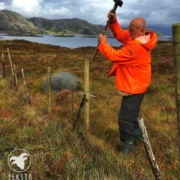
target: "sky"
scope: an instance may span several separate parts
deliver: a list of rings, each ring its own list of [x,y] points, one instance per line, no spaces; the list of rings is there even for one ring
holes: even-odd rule
[[[48,19],[67,19],[76,18],[80,19],[85,20],[92,24],[96,24],[105,25],[107,20],[107,15],[109,11],[113,8],[114,4],[114,0],[52,0],[0,0],[0,10],[6,9],[14,11],[20,14],[24,17],[28,18],[35,17],[40,17]],[[180,0],[123,0],[123,3],[122,7],[118,7],[116,11],[117,17],[119,22],[124,26],[128,26],[129,22],[134,18],[140,16],[144,17],[146,19],[148,26],[172,26],[172,24],[180,22]]]

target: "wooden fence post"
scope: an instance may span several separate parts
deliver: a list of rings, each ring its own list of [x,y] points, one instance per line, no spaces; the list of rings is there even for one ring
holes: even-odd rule
[[[177,118],[177,122],[178,138],[178,145],[179,161],[179,169],[180,167],[180,23],[177,23],[172,25],[173,39],[173,43],[174,59],[174,69],[175,85],[176,101]]]
[[[48,67],[48,112],[51,113],[51,91],[52,93],[51,88],[51,69],[52,68]]]
[[[2,71],[3,77],[4,79],[5,77],[5,67],[4,58],[4,54],[2,54],[2,67],[3,73]]]
[[[9,48],[7,48],[8,56],[10,65],[13,78],[14,78],[14,75],[12,62],[9,50]]]
[[[145,127],[143,118],[139,117],[137,119],[142,135],[143,141],[147,156],[151,166],[154,176],[156,180],[162,180],[161,174],[157,163],[156,162],[155,157],[153,153],[149,139],[147,134],[146,127]]]
[[[18,84],[17,73],[15,63],[13,63],[13,67],[14,75],[14,85],[16,89],[17,92],[18,89]]]
[[[87,58],[85,61],[84,79],[85,83],[85,93],[88,94],[89,94],[89,61]],[[88,130],[89,126],[89,95],[86,95],[85,110],[85,118],[86,130]]]
[[[29,92],[26,84],[24,72],[23,68],[21,68],[22,75],[23,79],[24,85],[26,92],[27,99],[26,100],[27,103],[30,104],[30,101]]]
[[[73,126],[72,131],[74,131],[76,127],[77,121],[78,123],[78,118],[80,117],[81,111],[84,105],[85,105],[86,97],[86,92],[85,94],[84,92],[83,97],[80,104],[78,111],[75,118],[73,122]]]

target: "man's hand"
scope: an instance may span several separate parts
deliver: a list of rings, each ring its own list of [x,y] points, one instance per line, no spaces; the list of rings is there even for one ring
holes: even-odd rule
[[[106,35],[100,34],[98,38],[98,41],[99,43],[103,41],[106,41]]]
[[[116,22],[117,21],[116,14],[111,11],[113,10],[109,11],[108,15],[106,16],[109,18],[109,22],[112,23]]]

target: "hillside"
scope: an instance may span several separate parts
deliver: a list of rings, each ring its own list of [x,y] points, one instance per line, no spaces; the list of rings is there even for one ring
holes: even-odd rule
[[[28,19],[15,12],[8,10],[1,10],[0,13],[0,32],[3,33],[7,33],[11,35],[16,35],[33,34],[37,34],[46,33],[50,34],[69,35],[81,34],[85,35],[96,36],[100,33],[102,33],[104,30],[105,25],[94,25],[84,20],[76,19],[78,18],[68,19],[62,19],[52,20],[39,17],[33,17]],[[112,33],[108,29],[107,34],[108,36],[112,36]],[[153,31],[162,36],[162,34],[156,31],[152,30]]]
[[[69,35],[70,34],[77,34],[92,35],[96,35],[103,31],[104,26],[100,25],[93,25],[84,20],[76,19],[78,18],[69,19],[65,19],[53,20],[42,18],[32,17],[34,18],[29,18],[28,20],[34,24],[34,25],[43,30],[48,32],[49,31],[53,33],[60,33]]]
[[[25,18],[19,14],[15,12],[7,10],[1,10],[0,13],[0,32],[5,32],[11,34],[29,33],[39,33],[41,32],[39,28],[35,27],[32,22],[29,21]]]

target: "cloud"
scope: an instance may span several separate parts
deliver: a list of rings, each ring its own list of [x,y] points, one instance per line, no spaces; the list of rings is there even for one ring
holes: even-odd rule
[[[126,24],[133,18],[136,17],[140,16],[144,17],[147,21],[148,25],[171,25],[171,24],[179,21],[180,11],[179,12],[180,6],[180,2],[172,0],[171,1],[169,0],[164,1],[160,0],[159,1],[153,0],[149,1],[145,0],[135,0],[131,1],[128,1],[124,3],[122,8],[117,10],[117,13],[118,19]],[[173,17],[172,15],[173,13]]]
[[[9,5],[14,1],[12,0],[0,0],[0,4],[5,5]]]
[[[29,17],[33,15],[39,15],[41,12],[43,0],[31,0],[27,1],[17,0],[13,0],[12,4],[11,5],[12,9],[17,12],[24,16],[28,16]]]

